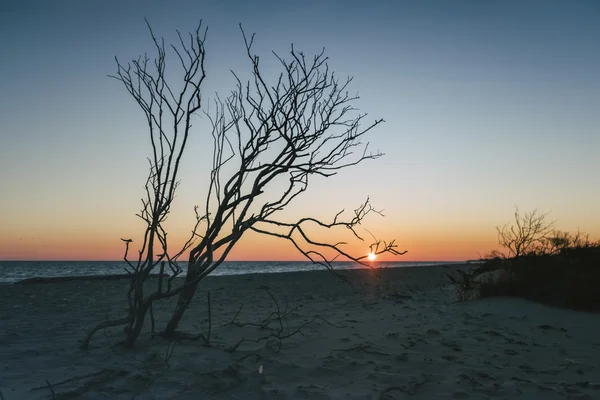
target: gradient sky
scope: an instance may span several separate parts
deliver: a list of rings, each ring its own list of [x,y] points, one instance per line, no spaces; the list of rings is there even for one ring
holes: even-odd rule
[[[310,190],[281,216],[289,219],[310,213],[322,218],[332,217],[340,208],[353,209],[369,195],[374,205],[385,210],[385,218],[370,218],[365,225],[381,239],[394,238],[408,254],[396,260],[465,260],[497,248],[495,227],[511,220],[515,205],[525,212],[535,208],[550,214],[558,229],[587,232],[600,238],[600,4],[597,0],[561,1],[548,0],[532,1],[198,1],[10,1],[0,4],[0,259],[114,260],[122,258],[122,237],[138,238],[144,226],[134,215],[139,210],[147,168],[148,145],[144,116],[120,83],[106,76],[115,72],[115,55],[125,62],[152,49],[143,17],[148,18],[156,34],[172,40],[176,28],[188,33],[201,18],[208,27],[205,97],[228,93],[235,83],[229,71],[249,71],[237,23],[256,34],[256,52],[267,61],[271,49],[283,55],[291,44],[311,55],[325,46],[331,67],[339,76],[354,75],[353,89],[362,96],[356,105],[372,119],[384,118],[386,123],[372,132],[370,145],[385,152],[385,157],[359,165],[332,178],[312,180]],[[196,131],[183,166],[180,190],[169,226],[175,242],[187,235],[194,220],[193,204],[202,204],[209,174],[200,151],[209,132]],[[230,259],[301,259],[288,244],[253,236],[242,241]]]

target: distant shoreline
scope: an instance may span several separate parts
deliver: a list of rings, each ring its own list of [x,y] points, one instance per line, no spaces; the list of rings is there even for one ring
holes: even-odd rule
[[[96,274],[94,275],[73,275],[65,276],[43,277],[36,276],[15,281],[11,283],[4,283],[0,282],[0,284],[29,285],[38,284],[48,284],[75,281],[108,281],[129,279],[131,274]],[[210,275],[206,278],[217,278],[229,276],[252,276],[270,274],[299,274],[322,273],[330,273],[324,268],[317,270],[311,270],[267,272],[251,272],[232,275]],[[464,262],[453,263],[415,266],[403,266],[382,268],[381,270],[401,268],[439,268],[462,267],[470,266],[471,264]],[[367,271],[372,269],[365,267],[364,268],[344,269],[335,271],[358,271],[362,270]],[[176,278],[184,278],[186,273],[182,273]],[[157,278],[160,274],[151,274],[151,278]],[[163,274],[163,277],[169,277],[169,274]]]
[[[25,261],[11,262],[0,262],[0,284],[12,284],[25,280],[29,282],[48,283],[67,280],[100,280],[127,279],[130,268],[126,268],[125,262],[80,261],[41,261],[29,262]],[[237,275],[273,273],[286,273],[298,271],[312,271],[325,270],[325,267],[307,261],[303,262],[257,262],[226,261],[213,272],[211,276]],[[447,265],[464,265],[469,263],[452,261],[444,262],[420,262],[401,261],[397,262],[376,262],[367,264],[376,269],[421,267],[431,267]],[[336,262],[331,265],[337,271],[370,268],[353,262]],[[187,264],[179,263],[182,269],[181,276],[185,276],[187,269]],[[164,273],[171,275],[172,271],[166,267]],[[158,267],[151,272],[158,273]]]

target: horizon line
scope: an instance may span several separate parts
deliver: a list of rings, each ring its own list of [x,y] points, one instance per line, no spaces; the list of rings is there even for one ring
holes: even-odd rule
[[[98,260],[94,259],[86,260],[79,259],[47,260],[23,259],[0,259],[0,262],[127,262],[124,260]],[[440,261],[430,260],[397,260],[399,261],[391,260],[379,260],[371,261],[371,263],[375,262],[380,263],[397,263],[399,262],[406,263],[464,263],[474,261],[479,261],[479,259],[469,259],[467,260],[444,260]],[[278,262],[282,263],[284,262],[295,263],[302,262],[314,264],[319,264],[308,260],[226,260],[222,262]],[[341,260],[335,260],[330,263],[358,263],[357,261],[349,260],[345,261]],[[189,260],[179,260],[179,262],[186,262]]]

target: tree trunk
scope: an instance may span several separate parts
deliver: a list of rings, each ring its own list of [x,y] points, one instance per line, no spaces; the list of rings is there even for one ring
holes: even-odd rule
[[[165,329],[163,332],[163,336],[170,337],[174,336],[176,330],[183,316],[195,294],[197,288],[197,284],[193,284],[188,287],[184,288],[180,293],[176,307]],[[195,276],[188,275],[186,278],[186,283],[194,280]]]
[[[134,344],[142,330],[145,317],[151,303],[145,301],[140,304],[134,315],[133,320],[126,329],[126,338],[123,343],[127,347],[133,347]]]

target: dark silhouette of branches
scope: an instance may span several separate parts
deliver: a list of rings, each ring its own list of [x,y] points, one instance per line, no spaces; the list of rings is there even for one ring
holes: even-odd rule
[[[330,178],[341,170],[381,156],[380,151],[371,152],[365,135],[382,123],[382,119],[364,124],[366,115],[359,113],[352,105],[359,96],[348,94],[352,78],[341,80],[329,69],[324,51],[309,58],[292,45],[287,59],[273,52],[282,72],[273,80],[263,75],[258,56],[253,53],[254,34],[249,38],[240,27],[251,72],[251,79],[245,83],[232,71],[236,87],[226,98],[215,97],[213,112],[202,110],[200,88],[205,78],[204,62],[206,30],[201,31],[201,25],[186,39],[178,32],[179,44],[171,46],[183,72],[182,87],[178,92],[165,80],[166,54],[164,41],[158,39],[147,24],[158,56],[152,63],[146,55],[125,66],[117,61],[117,74],[113,77],[123,83],[143,111],[147,121],[153,151],[142,210],[138,215],[147,225],[137,263],[127,261],[130,240],[126,239],[125,259],[132,277],[128,294],[129,312],[125,318],[103,323],[92,329],[84,341],[85,348],[95,331],[103,327],[127,324],[125,345],[132,346],[141,331],[146,313],[154,301],[178,295],[177,305],[160,336],[183,337],[176,330],[195,293],[198,283],[222,264],[243,235],[250,231],[289,241],[310,261],[324,266],[334,273],[332,262],[340,257],[363,264],[366,255],[353,255],[344,241],[326,242],[315,239],[309,225],[322,229],[346,228],[354,239],[364,241],[358,229],[368,215],[382,213],[372,207],[368,199],[348,217],[341,211],[328,223],[309,216],[293,221],[282,220],[279,213],[305,191],[313,177]],[[179,166],[191,129],[191,117],[202,111],[211,125],[213,152],[208,191],[202,212],[196,207],[196,222],[190,238],[179,252],[172,257],[163,223],[168,217],[177,186]],[[366,245],[376,254],[389,253],[401,256],[394,241],[377,240],[373,235],[373,242]],[[147,295],[145,288],[150,272],[157,267],[162,274],[167,266],[171,273],[166,285],[161,273],[155,290]],[[190,255],[183,284],[175,285],[174,277],[183,272],[176,260],[184,253]],[[203,223],[202,234],[197,233]]]
[[[356,228],[369,213],[382,214],[371,207],[368,198],[361,206],[354,211],[354,217],[349,220],[340,220],[340,216],[344,210],[335,215],[331,223],[326,223],[311,217],[305,217],[294,223],[289,223],[268,219],[262,219],[258,225],[251,227],[252,230],[264,234],[286,239],[292,242],[296,249],[312,262],[324,266],[333,274],[339,277],[339,275],[334,271],[332,263],[340,256],[353,260],[365,266],[370,267],[370,265],[363,262],[367,255],[360,256],[356,257],[347,252],[343,246],[348,242],[339,242],[335,243],[323,242],[312,239],[303,227],[308,224],[311,223],[320,227],[329,229],[337,227],[344,227],[351,231],[354,237],[364,240],[357,232]],[[395,241],[387,242],[374,239],[374,242],[369,247],[371,252],[377,255],[384,253],[390,253],[396,255],[401,255],[407,252],[397,251]],[[287,233],[280,233],[268,229],[274,226],[287,229]],[[321,250],[333,250],[334,257],[327,258]],[[306,249],[305,244],[309,245],[311,249]],[[295,233],[300,238],[294,238]],[[266,227],[260,228],[261,225]]]
[[[541,214],[536,210],[521,215],[517,207],[514,214],[514,223],[505,225],[497,228],[499,244],[507,250],[506,257],[518,257],[524,255],[542,251],[545,247],[547,239],[552,232],[553,223],[545,221],[548,214]]]
[[[132,276],[128,294],[129,312],[125,318],[101,323],[92,329],[83,341],[83,347],[87,347],[92,336],[95,332],[106,327],[127,324],[125,344],[132,345],[142,329],[145,315],[152,303],[145,296],[145,285],[151,272],[160,265],[157,293],[172,291],[173,279],[182,272],[176,260],[193,245],[197,230],[204,217],[197,214],[197,219],[190,238],[174,256],[169,253],[167,235],[163,225],[167,218],[179,183],[177,179],[181,161],[192,127],[191,118],[201,107],[200,88],[206,76],[204,67],[206,31],[200,22],[194,32],[185,37],[178,31],[179,46],[170,46],[179,61],[183,82],[178,92],[166,81],[167,52],[164,41],[155,36],[149,23],[146,21],[157,55],[153,61],[146,55],[123,65],[116,57],[117,73],[111,77],[122,83],[143,111],[147,123],[153,155],[149,158],[150,172],[145,185],[145,196],[142,200],[142,210],[136,215],[147,224],[136,262],[130,261],[128,257],[131,239],[122,239],[126,245],[124,259],[127,265],[126,271]],[[163,275],[166,263],[171,274],[165,285]]]
[[[384,120],[377,120],[363,128],[364,114],[355,114],[351,103],[358,98],[347,93],[351,78],[341,81],[329,70],[323,51],[309,60],[303,53],[291,47],[289,61],[273,53],[282,66],[283,71],[274,82],[268,82],[261,72],[259,58],[252,51],[254,35],[248,38],[240,26],[252,72],[252,79],[245,84],[234,74],[238,86],[223,102],[216,100],[215,115],[211,118],[214,148],[213,167],[206,205],[207,226],[204,237],[190,252],[186,282],[192,284],[180,292],[178,304],[165,330],[165,334],[173,334],[194,294],[196,284],[221,264],[245,232],[249,230],[291,241],[300,252],[311,261],[323,265],[333,272],[331,262],[339,256],[359,262],[364,258],[352,255],[343,249],[343,243],[324,243],[313,240],[303,227],[308,221],[327,229],[342,225],[349,228],[356,238],[361,239],[355,229],[369,213],[375,212],[368,200],[356,210],[351,219],[342,221],[338,213],[332,223],[325,223],[309,217],[292,222],[277,219],[278,212],[282,210],[307,189],[310,176],[332,177],[341,169],[355,165],[365,160],[379,158],[383,153],[368,151],[368,143],[363,143],[364,136]],[[400,254],[393,242],[378,242],[375,246],[382,253]],[[275,195],[268,189],[277,181],[283,186]],[[337,254],[328,259],[320,249],[326,248]],[[306,249],[294,236],[296,232],[311,249]],[[228,163],[234,174],[227,174],[222,166]],[[279,233],[278,228],[289,228],[287,235]]]
[[[224,326],[233,325],[239,327],[249,326],[259,328],[257,329],[268,331],[268,333],[258,338],[251,339],[243,337],[234,344],[225,350],[229,352],[233,352],[237,350],[240,345],[246,342],[257,343],[266,342],[266,347],[277,352],[281,351],[282,341],[298,334],[303,335],[303,329],[317,320],[321,320],[337,328],[344,328],[341,326],[335,325],[318,315],[314,315],[311,319],[305,321],[295,328],[290,328],[288,320],[291,315],[303,307],[300,305],[290,308],[286,300],[285,304],[283,307],[267,287],[263,287],[269,297],[275,306],[275,310],[261,321],[257,323],[253,322],[238,322],[237,318],[243,307],[242,305],[232,320]]]

